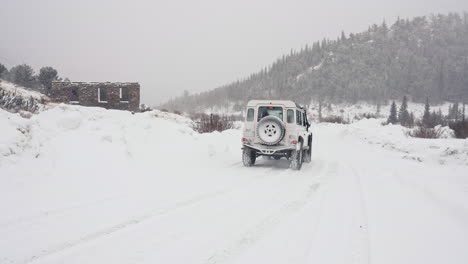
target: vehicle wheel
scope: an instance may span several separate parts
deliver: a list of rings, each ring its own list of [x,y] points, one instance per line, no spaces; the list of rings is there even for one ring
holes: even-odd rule
[[[303,152],[304,154],[303,148],[303,144],[304,143],[300,142],[300,149],[298,150],[293,150],[291,153],[291,159],[290,168],[294,170],[300,170],[302,166],[303,158]]]
[[[281,158],[281,156],[274,156],[275,161],[276,160],[280,160]]]
[[[244,149],[243,151],[242,158],[244,166],[249,167],[253,166],[254,165],[256,160],[256,156],[255,151],[254,151],[250,149]]]
[[[312,146],[312,138],[310,137],[308,141],[309,147],[305,152],[304,150],[304,162],[309,163],[311,162]]]
[[[261,119],[258,123],[256,128],[258,137],[264,144],[269,145],[275,145],[279,143],[283,139],[285,135],[285,126],[283,122],[278,118],[274,116],[268,116]]]
[[[303,154],[303,160],[305,163],[309,163],[311,162],[311,158],[309,154],[309,151],[307,150],[305,150]]]

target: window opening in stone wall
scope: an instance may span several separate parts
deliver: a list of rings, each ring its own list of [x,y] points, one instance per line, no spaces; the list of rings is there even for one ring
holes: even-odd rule
[[[107,103],[107,89],[103,87],[99,88],[98,89],[98,102],[103,103]]]
[[[128,89],[120,88],[120,93],[119,91],[120,98],[120,102],[126,103],[130,102],[129,101]]]
[[[71,87],[70,103],[79,103],[79,92],[78,87],[73,87],[72,89]]]

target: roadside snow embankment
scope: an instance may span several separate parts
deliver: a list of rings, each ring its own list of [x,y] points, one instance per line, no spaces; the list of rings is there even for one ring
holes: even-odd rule
[[[0,110],[0,120],[3,134],[0,143],[0,162],[4,167],[20,161],[24,162],[29,159],[38,160],[38,165],[45,165],[39,160],[48,161],[55,160],[54,172],[58,165],[68,172],[70,167],[80,167],[84,166],[90,168],[87,164],[98,165],[105,161],[120,160],[125,163],[133,163],[150,162],[143,165],[152,165],[156,161],[164,159],[162,166],[175,166],[182,161],[191,163],[200,164],[200,156],[213,156],[219,151],[230,151],[229,141],[218,137],[217,134],[226,135],[240,136],[237,130],[218,133],[211,133],[208,140],[207,135],[199,134],[192,130],[192,120],[175,114],[156,111],[134,114],[124,111],[109,110],[76,106],[60,105],[54,108],[42,112],[26,120],[19,115]],[[119,167],[119,163],[113,163],[111,167]],[[9,156],[16,153],[15,158]],[[165,157],[173,157],[167,161]]]
[[[363,142],[381,147],[388,150],[393,151],[402,158],[412,160],[419,162],[434,162],[440,164],[451,164],[468,165],[468,139],[460,139],[452,138],[452,131],[447,128],[442,128],[442,138],[436,139],[430,139],[414,138],[407,135],[410,129],[397,125],[382,125],[383,119],[363,119],[348,125],[321,123],[317,126],[338,126],[342,129],[343,136],[356,137],[360,138]]]

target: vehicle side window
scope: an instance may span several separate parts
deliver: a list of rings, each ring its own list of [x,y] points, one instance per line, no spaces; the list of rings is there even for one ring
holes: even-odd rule
[[[254,110],[253,108],[249,108],[247,112],[246,122],[247,121],[253,121],[254,119]]]
[[[302,116],[300,111],[296,110],[296,124],[298,125],[302,125]]]
[[[303,114],[303,118],[302,120],[303,122],[302,121],[303,126],[306,126],[306,117],[305,113],[301,113]]]
[[[294,121],[294,110],[290,109],[288,109],[287,112],[287,123],[293,123]]]

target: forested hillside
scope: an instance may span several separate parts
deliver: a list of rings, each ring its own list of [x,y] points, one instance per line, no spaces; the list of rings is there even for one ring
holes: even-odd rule
[[[306,104],[312,100],[316,100],[335,103],[364,101],[377,103],[392,99],[401,99],[405,94],[413,101],[423,101],[428,97],[434,103],[445,101],[468,101],[468,14],[451,13],[447,15],[433,15],[411,19],[399,19],[392,25],[388,25],[384,22],[379,25],[373,25],[365,32],[348,34],[342,33],[338,39],[334,40],[325,39],[306,46],[281,57],[271,65],[245,78],[207,92],[191,95],[185,94],[162,105],[159,107],[184,111],[199,111],[211,107],[233,106],[233,110],[239,110],[250,99],[261,99],[265,98],[278,99],[290,99]]]

